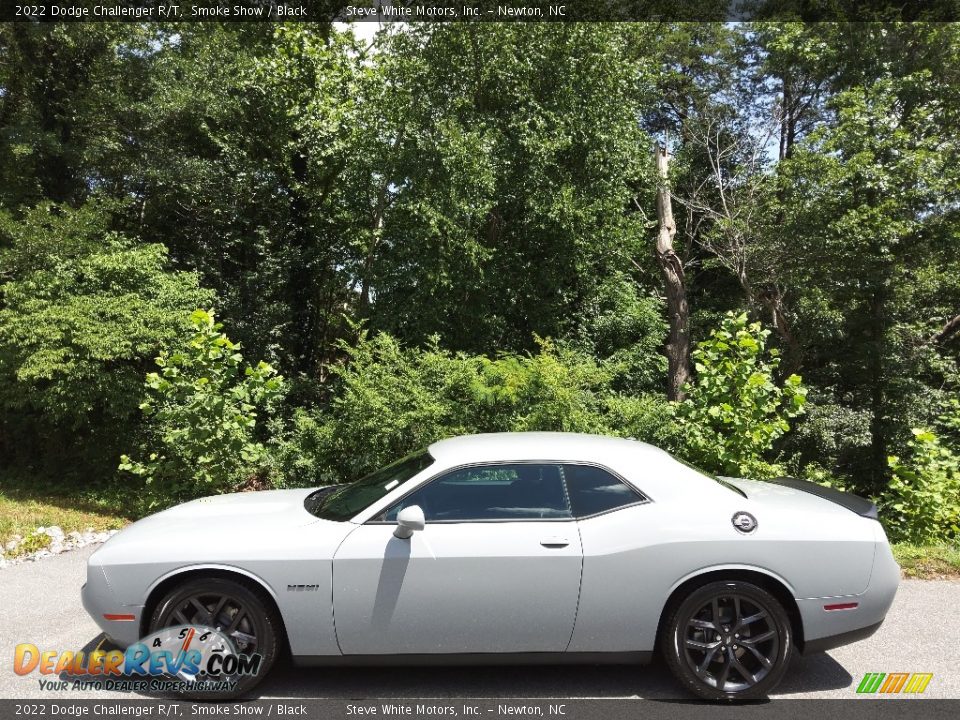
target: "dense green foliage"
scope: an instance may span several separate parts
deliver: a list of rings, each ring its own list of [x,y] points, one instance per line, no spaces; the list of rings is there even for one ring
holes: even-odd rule
[[[692,354],[695,362],[696,380],[689,389],[686,399],[676,407],[682,425],[684,441],[691,460],[713,470],[732,476],[774,476],[783,474],[782,468],[763,462],[775,442],[790,429],[789,420],[802,412],[806,394],[798,375],[792,373],[778,386],[774,374],[781,361],[775,349],[766,353],[766,340],[770,333],[757,322],[748,324],[746,314],[737,316],[727,315],[719,329],[711,331]]]
[[[315,415],[301,410],[295,417],[292,431],[279,447],[281,477],[301,484],[340,481],[359,476],[441,438],[470,433],[541,430],[606,433],[628,435],[628,426],[650,432],[654,417],[669,421],[666,403],[647,396],[624,398],[611,389],[614,374],[622,368],[596,362],[589,354],[544,340],[534,354],[503,354],[493,358],[443,350],[434,337],[424,349],[405,348],[386,332],[370,337],[364,332],[355,344],[342,344],[349,361],[336,369],[338,391],[328,407]]]
[[[686,402],[676,408],[657,395],[618,392],[616,375],[631,372],[619,361],[598,362],[585,352],[543,340],[533,354],[504,354],[494,358],[443,351],[435,337],[425,349],[406,349],[385,332],[371,338],[364,333],[355,344],[342,346],[349,361],[335,369],[339,388],[330,406],[316,416],[301,412],[295,418],[292,431],[279,447],[281,477],[301,484],[333,482],[359,476],[441,438],[469,433],[516,431],[557,431],[595,433],[636,438],[677,452],[711,470],[731,474],[774,474],[782,470],[763,461],[776,439],[789,430],[788,420],[801,412],[805,393],[797,376],[790,376],[781,388],[773,382],[777,361],[764,358],[765,331],[742,316],[731,316],[697,351],[699,377]]]
[[[953,539],[960,536],[960,457],[945,438],[934,431],[914,428],[913,437],[907,444],[908,457],[889,456],[888,461],[894,474],[883,508],[887,520],[897,537],[914,544],[936,543],[947,538]],[[950,403],[948,411],[938,419],[946,433],[955,432],[960,424],[960,409],[955,401]]]
[[[236,489],[255,477],[264,463],[265,449],[255,436],[259,408],[270,408],[282,392],[282,380],[270,365],[262,361],[253,366],[244,367],[239,345],[229,340],[210,312],[197,310],[191,314],[192,336],[182,349],[173,353],[163,352],[155,359],[160,371],[146,375],[147,398],[139,407],[148,419],[148,438],[141,449],[142,461],[121,455],[120,469],[145,480],[149,506],[165,505],[172,501]]]
[[[960,433],[937,417],[956,395],[960,343],[960,25],[878,23],[421,24],[383,29],[369,41],[331,24],[13,24],[0,26],[0,465],[86,485],[140,482],[116,470],[122,452],[139,458],[126,464],[177,497],[268,478],[277,485],[347,479],[403,451],[458,432],[565,428],[648,439],[719,472],[761,474],[784,470],[880,499],[890,529],[902,537],[949,538]],[[667,304],[652,247],[656,226],[654,146],[669,144],[677,261],[689,299],[694,371],[687,401],[673,406],[665,400]],[[215,307],[232,339],[285,375],[284,396],[268,404],[247,382],[273,383],[270,373],[241,378],[229,354],[198,366],[188,317],[194,309]],[[160,353],[192,364],[166,365],[142,387]],[[201,377],[223,372],[224,384],[194,385]],[[941,496],[944,515],[919,507]],[[219,431],[203,426],[227,417],[237,422]],[[207,327],[202,344],[225,336]]]
[[[11,459],[55,474],[75,464],[85,472],[111,472],[135,425],[143,374],[149,359],[176,341],[192,308],[212,300],[212,293],[199,287],[196,273],[170,271],[167,251],[162,245],[138,243],[106,228],[102,209],[87,206],[77,210],[42,204],[26,213],[20,222],[0,215],[0,261],[8,276],[0,288],[0,449]]]

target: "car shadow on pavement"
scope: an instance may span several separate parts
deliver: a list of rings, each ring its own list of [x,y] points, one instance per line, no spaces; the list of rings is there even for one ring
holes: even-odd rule
[[[807,656],[795,655],[788,670],[775,692],[779,695],[791,695],[808,692],[821,692],[833,690],[840,690],[851,687],[854,682],[854,678],[840,663],[827,653],[822,652]]]
[[[307,698],[454,698],[458,697],[593,698],[634,697],[649,699],[688,699],[662,661],[656,659],[649,665],[572,665],[496,667],[297,668],[286,659],[254,692],[260,697]],[[851,686],[852,676],[827,653],[805,658],[796,658],[776,693],[782,695],[835,690]]]
[[[281,658],[267,678],[253,691],[251,698],[329,699],[476,698],[600,698],[633,697],[648,699],[677,700],[688,699],[659,658],[644,666],[618,665],[581,665],[466,667],[461,666],[384,668],[376,667],[296,667],[289,658]],[[796,657],[775,694],[789,696],[798,694],[842,689],[852,685],[852,676],[830,655],[822,653],[807,657]],[[91,652],[99,646],[105,650],[115,648],[99,634],[83,647],[84,652]],[[171,697],[171,694],[135,693],[141,697]],[[65,674],[60,679],[73,679]]]

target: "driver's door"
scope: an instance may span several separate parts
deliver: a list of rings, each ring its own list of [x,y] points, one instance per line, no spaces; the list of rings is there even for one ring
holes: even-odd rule
[[[572,516],[559,465],[542,463],[479,465],[446,472],[403,499],[378,518],[354,530],[340,546],[333,561],[333,598],[337,639],[344,655],[463,653],[561,652],[567,648],[575,620],[582,562],[580,535]],[[423,508],[427,526],[407,540],[394,537],[396,513],[412,504]]]

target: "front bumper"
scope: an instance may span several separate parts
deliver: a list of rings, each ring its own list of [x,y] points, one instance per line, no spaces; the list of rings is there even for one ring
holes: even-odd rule
[[[109,639],[121,647],[125,648],[139,640],[143,606],[121,605],[110,588],[103,567],[96,565],[88,565],[87,581],[81,589],[81,598],[83,607]]]

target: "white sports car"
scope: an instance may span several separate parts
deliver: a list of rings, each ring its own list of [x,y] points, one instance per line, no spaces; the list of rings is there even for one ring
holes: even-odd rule
[[[82,595],[85,608],[109,637],[125,647],[163,628],[188,625],[213,628],[231,638],[240,652],[261,654],[260,672],[239,682],[233,694],[247,693],[286,647],[298,664],[600,663],[644,662],[659,648],[681,685],[704,699],[747,699],[769,693],[781,678],[795,649],[807,654],[863,639],[878,629],[894,598],[900,573],[872,504],[860,498],[794,479],[759,481],[714,478],[647,444],[631,440],[565,433],[510,433],[446,439],[349,485],[224,495],[192,501],[138,521],[92,554]]]

